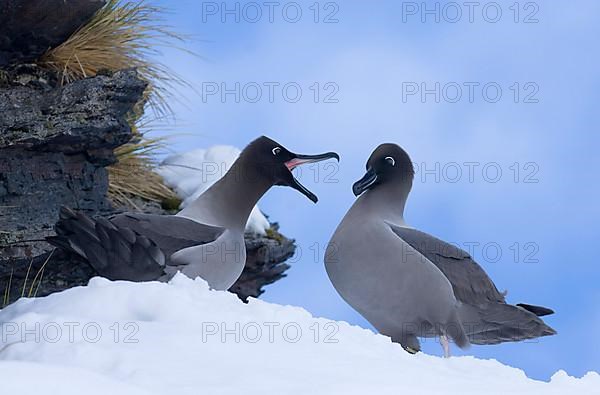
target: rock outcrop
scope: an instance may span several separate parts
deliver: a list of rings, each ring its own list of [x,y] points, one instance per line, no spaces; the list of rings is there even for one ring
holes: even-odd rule
[[[115,162],[113,150],[131,139],[132,135],[131,128],[125,119],[126,115],[141,98],[147,84],[139,78],[135,70],[120,71],[110,75],[100,75],[60,87],[54,88],[43,78],[35,74],[24,74],[23,70],[11,74],[9,79],[0,87],[0,233],[0,244],[7,246],[0,250],[0,260],[38,255],[50,249],[44,241],[17,243],[26,240],[40,240],[51,234],[61,205],[80,209],[91,215],[112,210],[106,196],[108,185],[108,175],[105,166]]]

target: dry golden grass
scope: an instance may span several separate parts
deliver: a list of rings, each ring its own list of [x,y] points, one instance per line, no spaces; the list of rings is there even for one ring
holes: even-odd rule
[[[21,297],[25,297],[27,293],[28,298],[36,297],[38,293],[39,289],[44,277],[44,272],[45,268],[56,249],[55,247],[50,253],[42,265],[38,270],[30,286],[28,294],[26,291],[27,289],[27,284],[32,267],[33,263],[33,258],[30,262],[24,282],[21,293]],[[10,303],[11,297],[11,292],[13,280],[14,270],[12,268],[8,283],[5,289],[3,298],[2,305],[0,305],[0,309],[6,307]]]
[[[109,172],[109,195],[116,204],[138,208],[132,197],[139,197],[145,200],[162,203],[166,201],[176,200],[177,196],[172,190],[165,186],[161,177],[153,171],[157,165],[156,154],[166,149],[166,137],[150,138],[144,136],[148,133],[148,125],[139,121],[134,131],[135,137],[133,141],[116,149],[115,152],[118,162],[108,168]]]
[[[162,47],[180,48],[176,45],[183,41],[184,37],[173,32],[163,24],[164,9],[150,5],[143,1],[123,2],[116,0],[108,0],[107,4],[85,25],[78,29],[72,36],[59,46],[50,50],[40,59],[39,64],[52,69],[60,74],[62,84],[95,75],[102,69],[114,71],[129,68],[136,68],[140,74],[150,85],[149,103],[157,114],[163,115],[171,113],[167,100],[176,85],[185,85],[184,81],[160,62],[156,61],[155,56],[160,54],[158,49]]]
[[[156,165],[155,152],[165,147],[165,137],[155,138],[149,138],[142,136],[132,142],[115,149],[115,153],[118,162],[108,167],[109,175],[109,185],[108,196],[116,205],[125,206],[135,209],[141,209],[135,202],[136,197],[145,200],[159,203],[164,207],[176,209],[181,201],[174,192],[164,184],[163,178],[154,171]]]
[[[9,303],[10,299],[10,291],[12,286],[12,282],[14,271],[12,268],[8,283],[5,289],[4,294],[2,308],[6,307]]]

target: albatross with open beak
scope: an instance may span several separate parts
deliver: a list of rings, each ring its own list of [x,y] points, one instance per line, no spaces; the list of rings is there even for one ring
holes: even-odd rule
[[[244,228],[251,210],[260,198],[274,185],[288,186],[300,192],[313,202],[317,202],[317,196],[301,184],[292,174],[292,170],[298,166],[333,158],[339,160],[339,155],[333,152],[317,155],[306,155],[296,154],[269,138],[263,136],[250,143],[225,175],[176,216],[156,215],[127,212],[107,219],[103,218],[92,219],[80,212],[76,213],[65,207],[61,209],[59,221],[56,226],[57,236],[47,238],[50,243],[83,257],[102,276],[114,280],[148,281],[153,280],[167,281],[179,270],[191,278],[199,276],[206,280],[213,289],[224,290],[230,288],[242,273],[246,259]]]

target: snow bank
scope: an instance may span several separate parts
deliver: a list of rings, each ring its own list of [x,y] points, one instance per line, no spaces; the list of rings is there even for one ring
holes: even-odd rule
[[[107,377],[81,369],[21,362],[0,362],[0,388],[3,394],[36,394],[87,395],[106,395],[108,390],[114,394],[147,395],[152,393],[127,384],[121,381],[112,380]]]
[[[455,357],[447,359],[421,354],[409,355],[385,337],[346,323],[313,317],[301,308],[278,305],[255,300],[244,306],[234,294],[209,290],[205,282],[178,275],[169,284],[113,282],[96,277],[88,286],[75,288],[43,298],[21,300],[0,312],[3,349],[0,353],[0,390],[13,389],[20,394],[64,394],[97,393],[111,391],[111,395],[128,394],[395,394],[403,392],[425,394],[503,394],[519,392],[525,394],[598,394],[600,375],[592,372],[578,380],[561,371],[555,374],[549,384],[528,379],[522,371],[491,360],[481,360],[471,357]]]
[[[163,178],[166,184],[173,189],[182,201],[180,208],[182,209],[192,202],[217,181],[222,178],[241,153],[239,149],[233,146],[219,145],[204,149],[197,149],[167,157],[156,170]],[[266,230],[270,228],[270,224],[256,205],[250,215],[246,227],[247,231],[264,235]]]

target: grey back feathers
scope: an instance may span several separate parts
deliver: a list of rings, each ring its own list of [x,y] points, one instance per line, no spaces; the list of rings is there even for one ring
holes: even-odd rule
[[[477,305],[492,302],[499,302],[504,303],[505,299],[485,272],[471,257],[467,252],[451,244],[445,242],[430,235],[412,228],[396,226],[391,225],[392,231],[439,268],[450,282],[457,300],[467,303]]]
[[[88,261],[99,274],[115,280],[133,280],[140,281],[153,280],[162,275],[165,262],[165,255],[156,244],[145,236],[136,233],[129,228],[119,228],[106,219],[100,218],[96,220],[91,219],[82,213],[76,213],[63,206],[60,211],[60,219],[55,228],[57,235],[46,239],[52,244],[72,252]]]
[[[174,252],[187,247],[203,244],[216,240],[225,229],[198,223],[182,217],[129,213],[120,214],[109,219],[102,218],[92,219],[80,212],[76,213],[65,207],[61,207],[60,219],[55,228],[57,236],[48,238],[50,243],[72,252],[86,259],[100,275],[115,280],[148,281],[157,279],[165,274],[164,270]]]
[[[471,343],[478,344],[495,344],[508,341],[520,341],[555,334],[554,330],[541,321],[538,316],[553,314],[552,310],[543,307],[523,304],[514,306],[506,303],[505,296],[499,292],[495,285],[482,268],[471,257],[468,253],[455,246],[415,229],[396,226],[392,226],[393,231],[422,255],[437,266],[451,283],[456,299],[462,303],[459,312],[463,325]]]
[[[174,253],[182,249],[197,245],[209,243],[217,239],[225,230],[225,228],[203,224],[184,217],[145,214],[139,213],[124,213],[111,218],[111,222],[121,228],[131,229],[140,235],[142,235],[155,242],[160,248],[166,257],[167,265],[169,262],[169,257]]]

